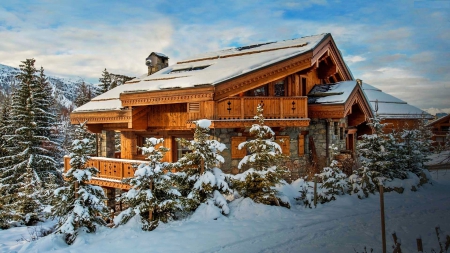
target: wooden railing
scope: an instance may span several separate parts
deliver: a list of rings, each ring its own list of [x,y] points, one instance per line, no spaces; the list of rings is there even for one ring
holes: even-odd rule
[[[145,163],[146,161],[137,160],[117,159],[113,158],[97,157],[92,157],[87,163],[87,167],[94,167],[98,169],[100,173],[96,176],[92,183],[103,186],[108,186],[118,188],[128,189],[129,186],[121,183],[122,179],[126,178],[133,177],[135,169],[133,168],[133,164]],[[67,172],[70,168],[70,158],[66,156],[64,159],[64,171]]]
[[[256,108],[260,103],[263,107],[264,111],[263,114],[266,119],[286,119],[307,118],[307,97],[237,97],[233,98],[229,98],[216,103],[217,113],[216,119],[220,120],[241,119],[252,119],[256,114]]]

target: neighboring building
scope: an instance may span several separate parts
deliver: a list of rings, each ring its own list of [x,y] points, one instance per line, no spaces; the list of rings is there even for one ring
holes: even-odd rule
[[[238,163],[247,151],[237,149],[238,144],[249,138],[249,129],[253,123],[257,105],[262,104],[264,108],[265,123],[274,130],[277,139],[285,139],[282,144],[283,153],[289,157],[290,180],[306,174],[311,167],[322,168],[333,158],[329,147],[333,144],[344,154],[350,156],[355,149],[357,137],[372,131],[366,122],[377,113],[381,116],[388,116],[395,124],[407,120],[416,121],[424,112],[359,80],[355,81],[330,33],[291,40],[253,45],[204,54],[186,59],[151,75],[145,75],[130,81],[95,98],[90,102],[76,109],[70,116],[73,124],[87,120],[89,131],[102,134],[105,141],[100,155],[108,158],[93,158],[90,163],[100,169],[100,176],[92,182],[107,187],[128,188],[119,182],[121,178],[133,176],[132,160],[144,160],[137,147],[142,146],[146,137],[164,137],[166,146],[172,150],[166,154],[165,161],[177,161],[186,151],[177,143],[176,138],[193,138],[194,121],[205,118],[212,120],[211,135],[229,148],[222,153],[225,159],[222,171],[236,173]],[[121,159],[114,159],[114,131],[121,132]],[[149,57],[162,56],[153,52]]]
[[[446,116],[439,118],[428,123],[427,126],[430,127],[433,133],[433,141],[435,141],[434,145],[437,146],[444,146],[446,141],[446,136],[450,131],[450,115],[446,115]]]

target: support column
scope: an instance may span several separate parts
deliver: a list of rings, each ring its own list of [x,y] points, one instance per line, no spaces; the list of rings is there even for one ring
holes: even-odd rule
[[[103,187],[103,189],[107,198],[106,203],[106,204],[109,209],[109,210],[113,210],[115,211],[116,202],[115,199],[115,195],[116,189],[114,188],[107,187]]]
[[[115,132],[113,131],[103,131],[100,135],[99,142],[99,148],[100,148],[99,152],[99,156],[102,157],[114,158],[115,148]]]

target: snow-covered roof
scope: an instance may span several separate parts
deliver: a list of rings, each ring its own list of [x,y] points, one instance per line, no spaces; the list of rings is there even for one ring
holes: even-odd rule
[[[424,117],[427,118],[431,118],[432,116],[426,112],[414,106],[410,105],[406,102],[398,98],[386,93],[379,89],[364,82],[362,87],[364,92],[369,100],[372,110],[380,116],[384,118],[420,118]],[[378,110],[379,111],[375,112],[376,108],[376,104],[378,104]]]
[[[441,121],[443,121],[450,120],[450,114],[445,116],[444,116],[433,120],[429,122],[428,122],[427,126],[432,126],[437,123]]]
[[[403,119],[408,118],[432,118],[432,116],[426,112],[414,106],[410,105],[406,102],[398,98],[386,93],[375,87],[366,83],[363,83],[362,88],[365,96],[369,103],[374,114],[378,113],[379,116],[385,118],[399,118]],[[349,97],[354,88],[357,84],[356,81],[343,81],[337,83],[316,85],[310,92],[308,95],[308,104],[343,104]],[[375,113],[376,104],[378,104],[378,111]]]
[[[149,55],[154,54],[160,57],[168,59],[170,58],[166,55],[162,53],[157,52],[153,52]]]
[[[331,84],[325,84],[315,85],[308,95],[308,104],[341,104],[345,103],[348,99],[351,93],[354,89],[356,85],[356,81],[345,81]]]
[[[206,53],[186,59],[176,64],[163,69],[149,76],[145,75],[134,79],[123,85],[115,88],[93,99],[87,104],[76,109],[74,112],[104,110],[121,110],[119,98],[121,93],[131,93],[151,91],[158,91],[166,89],[189,88],[206,85],[215,85],[225,81],[288,59],[306,53],[313,49],[324,39],[330,34],[326,33],[302,38],[277,42],[260,44],[223,50],[216,52]],[[95,104],[102,100],[102,104]]]

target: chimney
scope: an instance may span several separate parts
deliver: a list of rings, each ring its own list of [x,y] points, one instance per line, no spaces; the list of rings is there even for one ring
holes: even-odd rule
[[[165,55],[161,53],[153,52],[146,58],[146,65],[148,68],[148,75],[150,75],[168,66],[168,60],[169,58]]]
[[[362,87],[363,83],[364,82],[360,79],[356,79],[356,83],[360,86]]]

